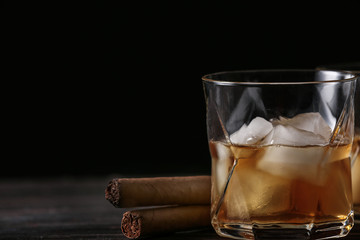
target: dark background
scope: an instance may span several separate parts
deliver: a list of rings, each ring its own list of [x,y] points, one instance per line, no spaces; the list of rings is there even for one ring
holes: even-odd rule
[[[11,5],[6,3],[2,7],[4,27],[2,32],[4,57],[4,80],[11,85],[4,88],[4,107],[3,118],[9,121],[4,125],[5,140],[0,177],[29,177],[104,175],[110,174],[127,175],[165,175],[210,174],[210,162],[206,137],[205,106],[201,77],[208,73],[227,70],[275,68],[314,68],[319,65],[360,60],[359,41],[359,15],[356,6],[333,4],[315,6],[295,3],[278,5],[262,2],[214,5],[176,2],[157,3],[153,1],[125,3],[116,4],[102,3],[32,3]]]

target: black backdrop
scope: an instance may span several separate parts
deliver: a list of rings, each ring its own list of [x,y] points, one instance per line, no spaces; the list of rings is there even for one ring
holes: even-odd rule
[[[7,41],[2,47],[5,51],[4,80],[9,80],[11,86],[6,94],[4,118],[10,120],[3,128],[10,133],[6,140],[0,177],[23,176],[101,175],[106,174],[133,175],[204,174],[210,173],[210,159],[207,143],[205,117],[205,104],[201,80],[202,75],[216,71],[267,68],[314,68],[319,65],[339,62],[360,61],[358,29],[359,17],[354,6],[346,5],[309,6],[296,4],[279,6],[262,3],[229,5],[187,4],[176,2],[160,3],[135,1],[131,4],[81,3],[42,3],[10,6],[6,3],[2,9],[4,22],[3,38]]]

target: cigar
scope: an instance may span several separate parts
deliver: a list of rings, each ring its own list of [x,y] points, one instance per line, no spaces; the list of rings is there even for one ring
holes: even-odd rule
[[[168,177],[146,178],[119,178],[111,180],[105,190],[105,198],[116,207],[123,207],[121,208],[130,207],[150,206],[171,205],[193,205],[210,204],[210,199],[211,185],[210,176],[191,176],[187,177]]]
[[[210,226],[210,205],[191,205],[187,206],[165,207],[160,207],[149,209],[135,210],[124,213],[121,224],[121,228],[123,233],[127,238],[134,239],[146,237],[151,235],[155,235],[186,230],[196,229]]]

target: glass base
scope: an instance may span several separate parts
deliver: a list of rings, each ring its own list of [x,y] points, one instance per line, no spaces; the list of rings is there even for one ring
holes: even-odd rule
[[[328,222],[316,224],[315,223],[305,224],[233,224],[235,223],[227,224],[213,224],[215,230],[219,236],[237,239],[295,239],[303,240],[306,239],[326,239],[344,237],[350,232],[354,224],[354,216],[352,211],[345,220],[338,222]]]

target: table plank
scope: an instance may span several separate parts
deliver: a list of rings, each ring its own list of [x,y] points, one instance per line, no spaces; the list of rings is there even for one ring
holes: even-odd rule
[[[103,177],[105,178],[64,178],[33,180],[29,179],[17,180],[0,180],[0,239],[115,239],[122,240],[127,238],[122,235],[120,226],[122,214],[129,209],[121,209],[115,208],[104,199],[104,190],[108,182],[112,178]],[[191,239],[200,240],[225,239],[218,236],[211,228],[195,231],[183,232],[160,237],[154,237],[150,239]],[[360,239],[360,224],[356,224],[354,228],[351,232],[345,239]]]

